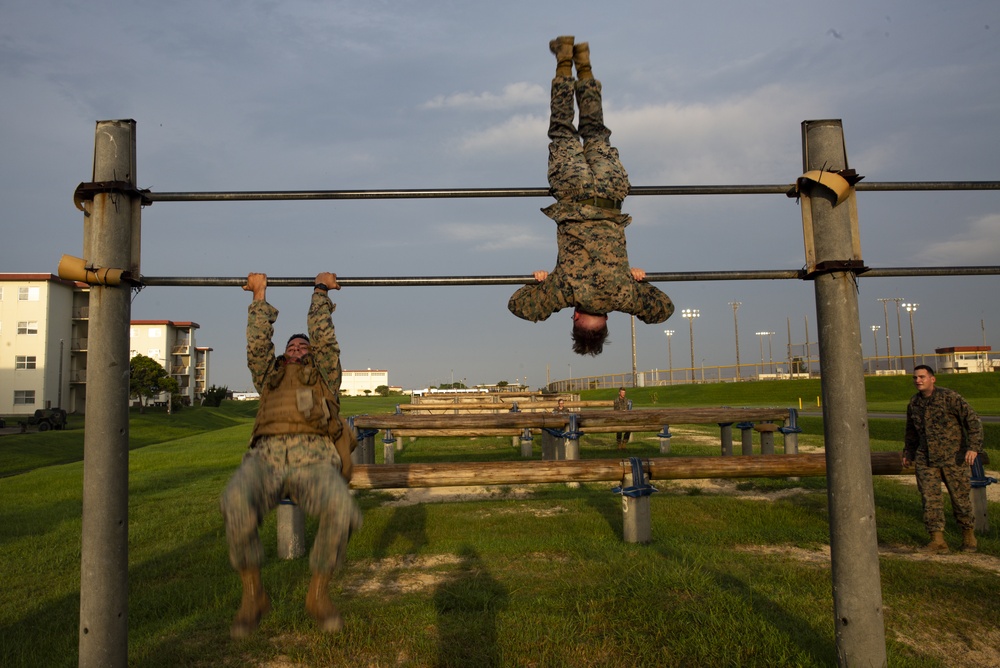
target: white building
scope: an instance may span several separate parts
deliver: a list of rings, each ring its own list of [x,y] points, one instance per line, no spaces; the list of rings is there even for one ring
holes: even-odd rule
[[[367,369],[365,370],[344,370],[341,388],[341,394],[348,396],[363,396],[374,395],[377,387],[384,385],[388,387],[388,370],[379,370]]]
[[[85,403],[85,389],[73,381],[80,369],[86,369],[85,352],[81,362],[78,352],[82,335],[85,349],[86,328],[81,329],[75,316],[81,303],[80,296],[87,286],[48,274],[0,274],[0,415],[29,415],[39,408],[60,407],[70,412],[82,411]]]
[[[990,360],[991,346],[954,346],[952,347],[936,348],[935,352],[939,357],[937,373],[974,373],[996,371],[1000,365],[1000,360]]]
[[[86,409],[86,382],[89,312],[89,288],[86,284],[63,280],[52,274],[0,273],[0,415],[30,415],[38,408],[59,407],[71,412],[84,413]],[[197,323],[164,321],[133,321],[130,350],[155,358],[178,381],[183,395],[196,403],[209,385],[209,355],[213,348],[195,346],[194,333]],[[150,350],[158,351],[157,355],[148,355]],[[159,335],[152,334],[152,329],[159,329]]]
[[[213,348],[195,346],[195,331],[201,327],[196,323],[188,321],[152,320],[132,320],[130,328],[130,357],[140,354],[157,361],[178,383],[179,389],[178,394],[192,403],[198,402],[208,386],[209,355]],[[166,395],[156,398],[156,401],[166,401]]]

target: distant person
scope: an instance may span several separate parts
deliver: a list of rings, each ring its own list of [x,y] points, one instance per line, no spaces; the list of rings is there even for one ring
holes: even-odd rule
[[[558,202],[541,210],[557,224],[558,262],[552,272],[534,271],[536,283],[521,287],[509,300],[508,309],[518,317],[535,322],[543,320],[562,308],[573,307],[573,350],[580,355],[600,355],[608,337],[607,314],[613,310],[633,314],[646,323],[662,323],[674,312],[674,305],[666,294],[644,281],[646,271],[629,265],[624,230],[632,218],[620,210],[631,186],[616,149],[609,144],[610,131],[604,124],[600,81],[593,79],[588,43],[575,44],[573,36],[564,36],[549,42],[558,64],[551,88],[548,177],[551,192]],[[574,95],[580,112],[579,131],[574,127]],[[571,74],[575,62],[577,79]]]
[[[553,411],[553,413],[567,413],[569,412],[565,405],[564,399],[560,398],[557,402],[557,407]]]
[[[351,467],[350,452],[357,444],[339,413],[339,393],[342,377],[340,354],[331,315],[336,308],[327,295],[329,289],[340,289],[335,274],[324,272],[317,275],[307,316],[308,334],[294,334],[288,341],[283,355],[275,358],[272,337],[278,310],[266,301],[267,276],[251,272],[243,289],[254,293],[247,317],[247,358],[253,381],[261,399],[248,452],[220,498],[225,523],[231,565],[239,572],[243,587],[242,601],[231,628],[231,636],[239,639],[252,633],[271,606],[261,582],[262,548],[257,528],[266,514],[286,496],[320,521],[310,556],[311,579],[305,606],[324,632],[337,632],[343,627],[342,617],[329,598],[331,576],[344,559],[350,533],[361,526],[362,516],[348,488]]]
[[[983,448],[983,432],[980,419],[962,396],[951,390],[935,386],[936,381],[934,370],[926,365],[919,365],[914,368],[913,381],[918,391],[911,399],[907,408],[903,460],[903,467],[914,464],[917,484],[922,498],[924,524],[932,540],[921,550],[930,553],[945,553],[950,550],[944,539],[945,521],[941,483],[945,484],[949,493],[954,516],[963,533],[962,551],[975,552],[977,548],[970,492],[970,468]]]
[[[627,399],[625,387],[621,387],[614,403],[614,410],[619,411],[626,411],[631,409],[630,406],[631,402]],[[624,449],[629,441],[631,436],[631,432],[620,432],[616,434],[616,441],[618,449]]]

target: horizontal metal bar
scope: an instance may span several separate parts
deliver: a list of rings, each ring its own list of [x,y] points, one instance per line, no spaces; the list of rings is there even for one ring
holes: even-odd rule
[[[150,202],[211,201],[335,200],[372,199],[488,198],[535,197],[551,197],[549,188],[530,188],[405,189],[399,190],[331,190],[309,191],[245,191],[223,192],[157,192],[143,190],[144,197]],[[787,194],[794,184],[770,184],[766,185],[695,185],[673,186],[637,186],[630,189],[629,196],[677,195]],[[980,190],[1000,190],[1000,181],[977,181],[939,182],[861,182],[854,187],[859,191]]]
[[[497,285],[522,285],[536,282],[532,275],[499,275],[495,276],[433,276],[411,277],[370,277],[366,278],[338,277],[338,283],[343,287],[422,286]],[[647,273],[646,282],[683,282],[739,280],[767,280],[800,279],[806,277],[803,270],[736,270],[728,271]],[[966,276],[973,275],[1000,275],[1000,266],[960,266],[956,267],[910,267],[870,269],[858,277]],[[246,277],[165,277],[143,276],[140,283],[144,286],[161,287],[192,286],[201,287],[242,287],[246,282]],[[267,277],[268,287],[307,287],[314,285],[315,277]]]

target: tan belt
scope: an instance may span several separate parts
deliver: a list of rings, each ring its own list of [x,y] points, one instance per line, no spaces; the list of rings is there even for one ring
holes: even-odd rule
[[[594,197],[576,201],[579,204],[591,205],[620,212],[622,206],[623,200],[615,200],[599,197]]]

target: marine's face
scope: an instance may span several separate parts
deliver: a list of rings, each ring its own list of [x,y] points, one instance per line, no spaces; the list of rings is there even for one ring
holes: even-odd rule
[[[916,388],[919,392],[925,395],[933,393],[936,377],[925,369],[918,369],[913,376],[913,381]]]
[[[284,354],[286,358],[293,361],[297,361],[306,355],[311,351],[311,347],[309,343],[303,339],[299,338],[295,338],[288,342]]]

